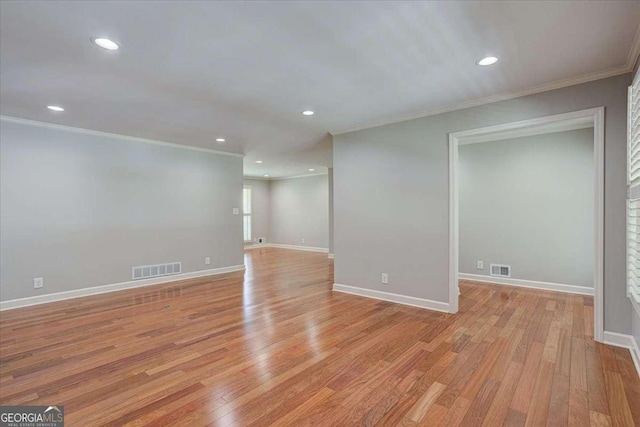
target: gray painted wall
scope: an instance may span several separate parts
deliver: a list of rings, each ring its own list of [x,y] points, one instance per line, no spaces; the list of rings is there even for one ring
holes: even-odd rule
[[[244,185],[252,187],[252,232],[254,238],[265,237],[267,242],[271,241],[270,231],[271,213],[271,190],[270,181],[264,180],[244,179]]]
[[[328,168],[328,181],[329,203],[329,253],[333,254],[334,244],[333,245],[334,233],[334,224],[333,201],[333,193],[334,189],[333,178],[333,168]]]
[[[448,181],[448,133],[602,106],[606,106],[605,145],[605,246],[604,251],[605,279],[605,330],[628,334],[631,330],[631,306],[626,296],[625,224],[626,170],[626,94],[632,75],[627,74],[537,94],[341,135],[334,136],[334,229],[335,283],[390,292],[448,303],[448,210],[449,206]],[[380,272],[389,273],[389,285],[380,284]]]
[[[291,179],[271,180],[271,225],[270,234],[272,243],[301,246],[328,248],[329,242],[329,207],[328,175],[318,175]]]
[[[181,261],[185,272],[243,264],[242,224],[241,215],[233,215],[232,208],[241,206],[242,158],[19,124],[2,121],[0,125],[0,265],[0,297],[2,301],[127,281],[131,280],[132,266]],[[34,277],[44,277],[44,289],[33,289]],[[204,265],[205,256],[211,256],[211,265]]]
[[[593,128],[569,131],[459,146],[459,272],[489,276],[489,263],[512,265],[512,278],[588,287],[593,287],[594,219],[594,171]],[[477,269],[477,260],[484,260],[484,270]]]
[[[634,308],[632,311],[632,334],[637,344],[640,346],[640,315]]]

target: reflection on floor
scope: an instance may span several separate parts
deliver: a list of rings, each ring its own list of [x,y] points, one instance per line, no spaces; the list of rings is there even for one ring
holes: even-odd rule
[[[461,282],[460,314],[450,315],[333,292],[333,263],[325,254],[269,248],[246,251],[247,271],[84,298],[3,312],[0,321],[0,394],[3,405],[64,405],[68,425],[138,424],[167,425],[392,425],[467,426],[534,425],[640,425],[640,383],[628,351],[595,343],[592,338],[592,298],[580,296],[468,282]]]

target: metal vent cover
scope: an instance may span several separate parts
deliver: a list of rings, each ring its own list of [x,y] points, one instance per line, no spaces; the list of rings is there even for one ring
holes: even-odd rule
[[[493,276],[500,277],[504,277],[508,278],[511,277],[511,265],[491,264],[490,267],[490,275]]]
[[[138,280],[169,275],[180,274],[182,271],[182,266],[181,262],[173,262],[169,263],[161,264],[142,266],[136,266],[132,268],[132,280]]]

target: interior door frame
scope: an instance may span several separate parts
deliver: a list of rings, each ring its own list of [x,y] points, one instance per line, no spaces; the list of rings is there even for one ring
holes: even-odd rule
[[[476,139],[497,132],[516,131],[538,126],[558,124],[569,121],[574,122],[588,122],[593,124],[594,138],[594,259],[594,339],[599,342],[603,342],[604,336],[604,208],[604,145],[605,107],[599,107],[584,110],[514,122],[498,125],[457,132],[449,133],[449,198],[450,202],[449,211],[449,238],[450,242],[449,261],[449,302],[450,312],[454,313],[458,312],[459,298],[458,271],[459,267],[459,228],[458,147],[465,144],[464,140]]]

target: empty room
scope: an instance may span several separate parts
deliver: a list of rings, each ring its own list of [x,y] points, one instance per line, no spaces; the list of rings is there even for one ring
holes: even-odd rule
[[[1,0],[0,5],[0,427],[105,426],[640,426],[640,1],[118,1]]]

